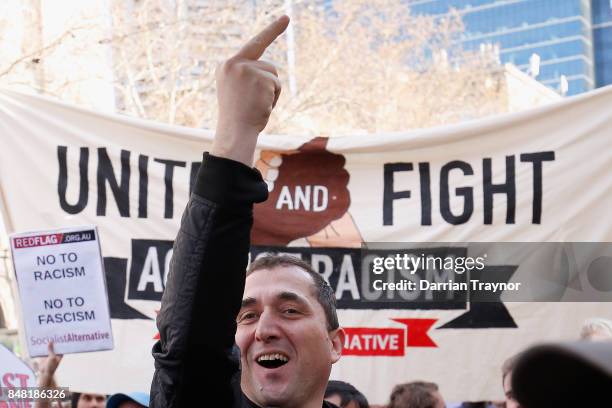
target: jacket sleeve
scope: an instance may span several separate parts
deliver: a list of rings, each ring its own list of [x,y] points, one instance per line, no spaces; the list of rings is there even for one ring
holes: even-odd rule
[[[231,356],[236,328],[235,317],[240,307],[250,244],[250,231],[253,223],[252,204],[267,199],[267,188],[259,172],[240,163],[205,153],[193,192],[182,218],[179,232],[174,244],[172,260],[157,322],[161,339],[154,345],[155,372],[152,383],[150,408],[174,408],[200,405],[214,395],[217,406],[231,407],[233,403],[232,378],[238,371],[238,362]]]

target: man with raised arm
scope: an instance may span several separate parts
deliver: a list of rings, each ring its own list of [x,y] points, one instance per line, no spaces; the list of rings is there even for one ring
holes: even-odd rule
[[[310,408],[334,407],[323,399],[332,364],[340,358],[344,334],[337,321],[334,293],[324,280],[306,264],[294,258],[278,256],[259,258],[246,271],[253,204],[267,199],[267,188],[259,172],[251,167],[258,134],[266,127],[269,116],[278,99],[281,88],[274,65],[259,60],[267,47],[288,27],[289,19],[283,15],[251,40],[234,56],[223,63],[217,70],[219,116],[215,139],[210,153],[205,153],[193,192],[182,218],[180,229],[174,244],[174,253],[157,323],[161,339],[154,345],[155,371],[151,391],[151,408],[203,407],[263,407]],[[235,343],[240,350],[240,365],[232,350]]]

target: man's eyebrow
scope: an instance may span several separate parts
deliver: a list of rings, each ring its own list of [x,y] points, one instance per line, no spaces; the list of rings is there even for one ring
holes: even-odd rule
[[[248,298],[244,298],[241,303],[241,308],[244,308],[249,307],[257,303],[256,299],[251,297],[246,297]]]
[[[292,301],[297,303],[303,306],[308,306],[308,302],[301,296],[293,292],[283,291],[276,296],[277,300],[284,301]],[[241,308],[245,308],[250,307],[256,304],[257,300],[251,297],[247,297],[242,300],[241,304]]]
[[[291,301],[301,304],[299,305],[307,306],[308,302],[301,296],[295,293],[286,291],[282,291],[284,292],[279,293],[277,297],[279,300],[286,301]]]

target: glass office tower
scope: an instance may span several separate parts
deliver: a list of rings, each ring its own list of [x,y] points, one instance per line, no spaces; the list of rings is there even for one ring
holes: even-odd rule
[[[592,0],[592,10],[593,34],[595,59],[596,87],[612,84],[612,0]]]
[[[540,58],[538,80],[549,87],[559,90],[562,86],[563,78],[567,81],[567,94],[572,95],[587,91],[597,86],[612,83],[612,0],[407,0],[413,14],[445,15],[451,7],[459,11],[466,27],[463,43],[469,49],[478,49],[481,44],[500,44],[500,58],[503,63],[510,62],[526,72],[530,69],[530,57],[536,53]]]

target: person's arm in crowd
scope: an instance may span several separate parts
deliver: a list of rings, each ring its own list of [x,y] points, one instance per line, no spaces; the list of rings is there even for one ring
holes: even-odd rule
[[[47,389],[57,387],[54,379],[54,375],[62,359],[63,355],[55,354],[53,342],[51,340],[48,344],[48,355],[40,367],[39,375],[37,381],[37,387]],[[35,400],[34,408],[51,408],[52,406],[50,400],[43,399]],[[61,402],[57,402],[56,407],[62,407]]]
[[[258,171],[251,167],[258,134],[263,130],[280,93],[280,83],[273,65],[259,60],[265,50],[287,27],[288,19],[285,15],[273,23],[245,45],[238,53],[220,66],[217,71],[217,84],[219,115],[215,139],[210,154],[205,153],[192,195],[182,218],[180,229],[174,244],[174,252],[157,322],[160,338],[153,348],[155,371],[151,391],[151,408],[171,408],[204,405],[214,398],[215,406],[231,408],[236,402],[231,382],[238,371],[238,362],[231,356],[236,328],[235,318],[240,306],[244,285],[252,223],[252,205],[267,199],[267,187]]]

